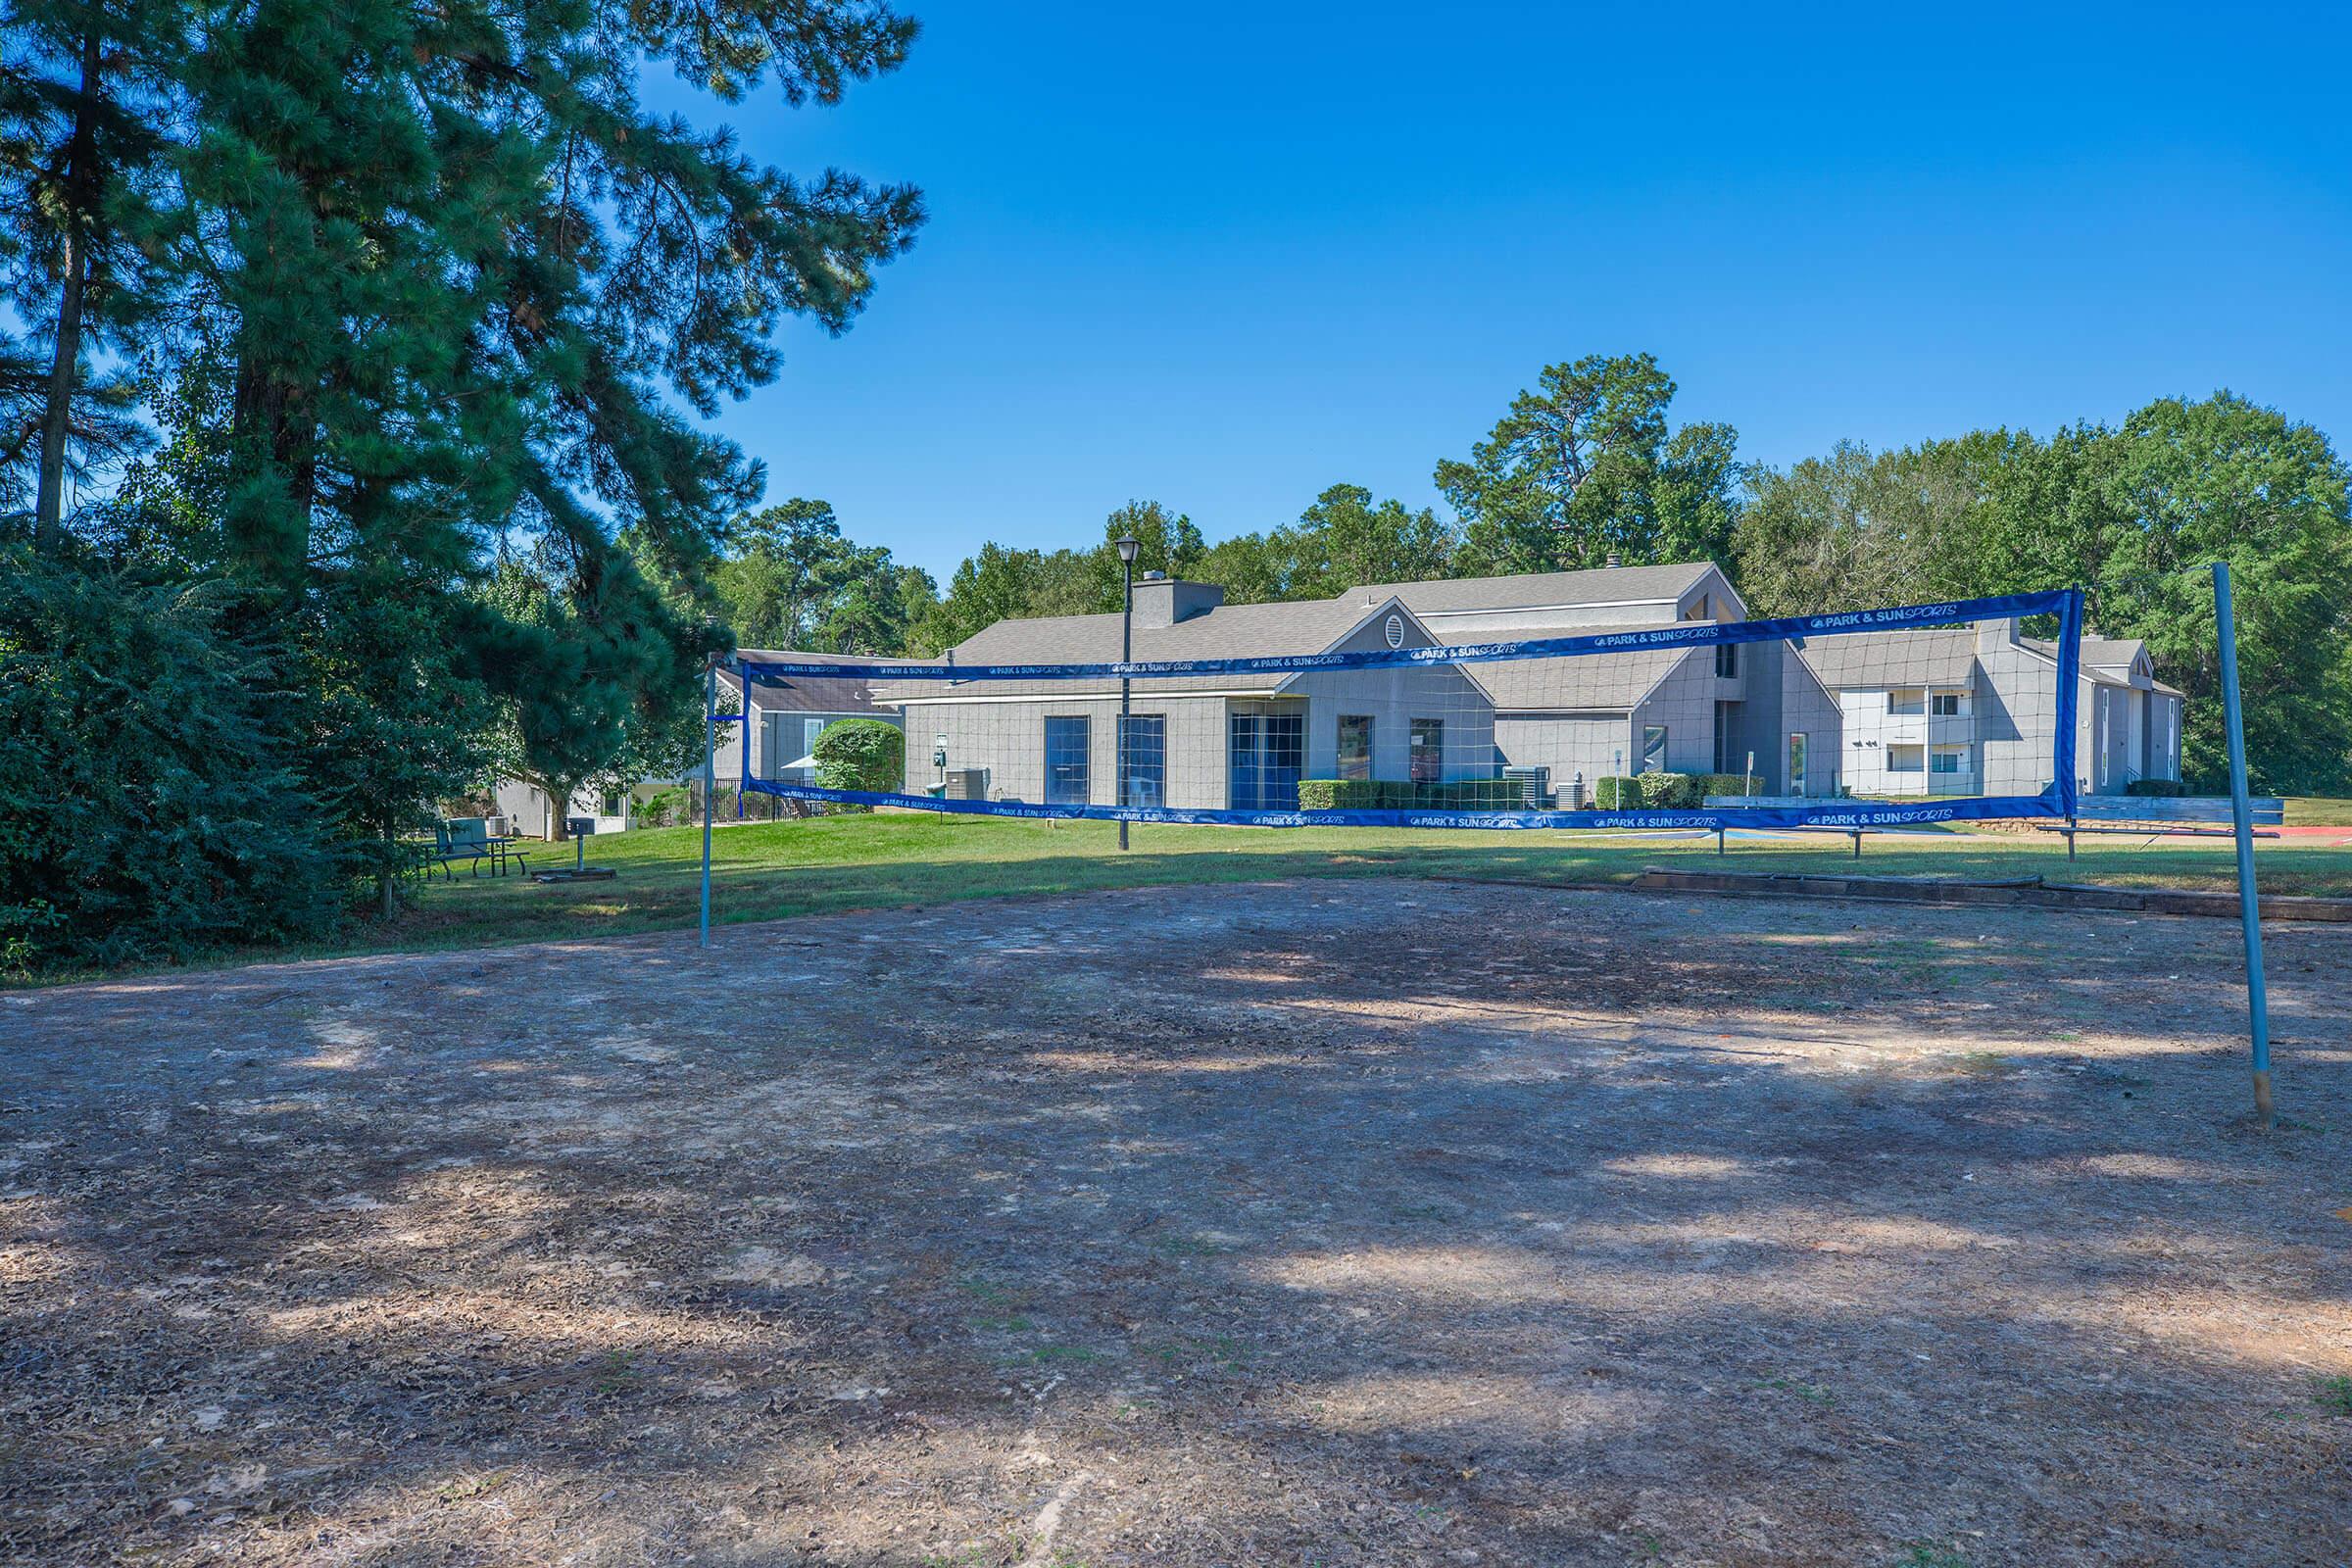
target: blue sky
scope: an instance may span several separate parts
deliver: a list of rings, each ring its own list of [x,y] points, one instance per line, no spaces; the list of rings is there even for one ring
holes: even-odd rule
[[[1544,364],[1596,352],[1652,351],[1681,385],[1675,416],[1735,423],[1745,460],[1782,466],[1850,436],[1883,447],[1997,423],[2038,430],[2225,384],[2339,435],[2352,424],[2352,139],[2340,78],[2352,8],[1675,7],[1075,6],[907,0],[926,27],[909,66],[829,109],[787,110],[770,95],[720,108],[649,82],[652,97],[735,125],[754,156],[803,174],[830,166],[925,189],[932,220],[847,335],[788,327],[784,375],[716,422],[770,468],[770,495],[826,498],[849,531],[941,576],[986,538],[1041,548],[1094,541],[1108,509],[1133,496],[1188,512],[1212,539],[1282,522],[1341,479],[1427,505],[1435,460],[1464,453]]]

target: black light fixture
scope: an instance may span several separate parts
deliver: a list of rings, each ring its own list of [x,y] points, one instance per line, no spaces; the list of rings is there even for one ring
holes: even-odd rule
[[[1114,544],[1123,564],[1132,565],[1140,551],[1140,541],[1130,533],[1119,538]]]

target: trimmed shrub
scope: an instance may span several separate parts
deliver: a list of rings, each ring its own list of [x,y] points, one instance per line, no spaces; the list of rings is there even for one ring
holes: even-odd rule
[[[2166,779],[2145,778],[2132,781],[2127,787],[2127,795],[2148,798],[2177,798],[2188,796],[2189,791],[2182,781]]]
[[[876,792],[897,792],[904,778],[905,737],[901,728],[877,719],[844,719],[823,729],[811,750],[816,762],[817,782],[820,788]]]
[[[1618,810],[1638,808],[1643,804],[1642,789],[1639,778],[1631,776],[1604,776],[1595,779],[1592,804],[1594,808],[1605,810]]]
[[[1299,809],[1307,811],[1333,810],[1506,809],[1524,807],[1524,787],[1516,781],[1497,779],[1471,779],[1417,783],[1399,780],[1301,780],[1298,786]]]
[[[1639,777],[1642,805],[1652,809],[1670,809],[1687,808],[1694,805],[1693,792],[1694,779],[1692,775],[1663,771],[1644,773]]]
[[[1702,805],[1707,796],[1740,796],[1749,792],[1750,776],[1740,773],[1707,773],[1696,775],[1696,798],[1691,804]],[[1760,788],[1762,780],[1759,774],[1754,781]]]

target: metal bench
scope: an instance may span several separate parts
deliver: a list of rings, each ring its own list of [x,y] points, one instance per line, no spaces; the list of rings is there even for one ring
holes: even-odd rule
[[[2036,831],[2065,834],[2070,859],[2075,858],[2076,837],[2082,834],[2142,836],[2151,840],[2165,836],[2231,837],[2234,833],[2232,804],[2228,797],[2080,796],[2075,815],[2063,823],[2035,823]],[[2278,833],[2261,830],[2262,825],[2277,826],[2284,821],[2282,798],[2252,798],[2250,819],[2257,827],[2253,837],[2276,839]]]

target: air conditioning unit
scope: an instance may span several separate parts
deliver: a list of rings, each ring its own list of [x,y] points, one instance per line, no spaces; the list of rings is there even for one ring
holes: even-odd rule
[[[946,770],[944,797],[950,800],[972,801],[984,801],[988,799],[989,770],[985,768],[967,768]]]
[[[1502,769],[1502,779],[1520,784],[1528,809],[1544,809],[1549,803],[1548,766],[1507,766]]]

